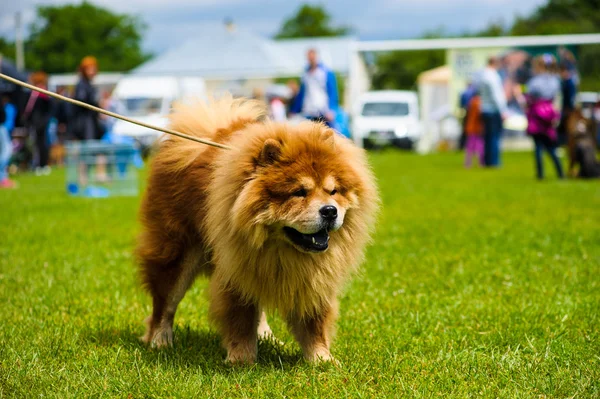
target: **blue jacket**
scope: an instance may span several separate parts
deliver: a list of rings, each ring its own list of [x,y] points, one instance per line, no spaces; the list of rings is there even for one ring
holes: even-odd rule
[[[460,104],[461,108],[466,109],[467,109],[471,100],[475,95],[477,92],[476,87],[472,84],[471,84],[464,90],[460,97]]]
[[[561,81],[562,103],[562,109],[563,113],[575,109],[575,105],[577,89],[576,85],[572,77],[567,78],[569,79],[565,79]]]
[[[11,103],[7,103],[4,107],[5,115],[5,120],[3,124],[3,125],[9,134],[9,136],[12,132],[15,126],[16,121],[17,111],[16,107],[12,104]]]
[[[337,82],[335,74],[320,62],[317,67],[325,71],[327,76],[325,89],[328,97],[329,110],[335,113],[338,108],[338,97]],[[302,112],[304,102],[304,98],[306,90],[306,85],[305,81],[306,75],[309,72],[310,66],[305,69],[305,74],[302,78],[300,89],[290,110],[293,113],[298,114]]]

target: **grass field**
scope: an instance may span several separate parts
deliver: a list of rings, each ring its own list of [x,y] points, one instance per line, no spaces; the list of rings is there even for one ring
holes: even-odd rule
[[[198,281],[182,303],[175,321],[176,347],[162,351],[149,350],[136,339],[144,332],[143,320],[150,312],[150,301],[138,284],[131,252],[138,227],[136,220],[139,198],[116,198],[97,200],[70,198],[64,193],[63,173],[57,171],[48,177],[20,176],[20,190],[0,192],[0,397],[323,397],[600,397],[600,183],[556,180],[548,167],[550,178],[542,182],[533,180],[533,160],[531,154],[507,154],[501,170],[463,170],[458,154],[422,156],[386,151],[371,157],[379,181],[384,205],[374,241],[361,275],[352,281],[341,301],[341,317],[333,352],[342,365],[309,366],[302,359],[299,348],[276,315],[271,326],[284,344],[260,343],[258,364],[250,367],[226,366],[218,337],[207,321],[206,280]]]

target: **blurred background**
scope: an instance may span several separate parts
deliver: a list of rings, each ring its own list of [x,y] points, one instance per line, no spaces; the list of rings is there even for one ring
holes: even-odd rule
[[[469,101],[490,58],[495,58],[507,106],[503,113],[501,149],[528,150],[535,144],[526,137],[527,117],[522,94],[534,74],[532,62],[541,55],[559,78],[559,66],[566,70],[574,89],[552,97],[559,109],[565,97],[584,112],[583,117],[596,123],[589,133],[597,137],[597,121],[600,117],[600,74],[596,65],[600,55],[600,6],[594,0],[427,1],[411,2],[378,0],[373,2],[337,1],[322,3],[259,1],[250,3],[236,0],[214,1],[163,0],[121,2],[110,0],[76,3],[59,0],[26,0],[3,5],[0,15],[0,63],[3,72],[72,97],[161,126],[166,125],[166,117],[173,102],[226,94],[264,99],[275,119],[320,118],[362,147],[378,148],[390,145],[423,153],[464,148],[466,140],[465,124]],[[108,142],[131,142],[144,156],[160,133],[119,121],[97,116],[81,116],[81,112],[66,104],[50,104],[33,134],[31,118],[43,98],[31,101],[31,94],[1,80],[0,89],[5,100],[15,106],[12,171],[32,168],[42,174],[65,162],[67,141],[96,139]],[[304,80],[311,68],[311,50],[315,63],[326,75],[328,110],[318,115],[306,115]]]

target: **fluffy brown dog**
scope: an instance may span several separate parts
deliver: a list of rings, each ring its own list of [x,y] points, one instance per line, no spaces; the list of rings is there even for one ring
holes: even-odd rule
[[[337,297],[344,282],[361,262],[378,203],[376,189],[364,152],[323,125],[309,122],[294,126],[274,123],[264,119],[264,109],[256,102],[227,98],[208,104],[178,105],[171,117],[171,128],[229,145],[233,150],[217,149],[170,136],[162,142],[153,160],[146,194],[141,207],[141,219],[144,227],[137,250],[142,278],[153,299],[153,307],[144,341],[158,347],[172,344],[172,325],[177,306],[198,274],[210,275],[210,315],[222,336],[228,361],[252,363],[257,357],[257,336],[271,334],[263,310],[278,310],[285,318],[309,361],[332,359],[329,350],[338,307]]]
[[[569,161],[568,175],[572,177],[593,178],[600,177],[600,165],[596,159],[596,149],[595,134],[597,127],[593,120],[585,117],[580,109],[575,109],[569,116],[567,120],[567,145]]]

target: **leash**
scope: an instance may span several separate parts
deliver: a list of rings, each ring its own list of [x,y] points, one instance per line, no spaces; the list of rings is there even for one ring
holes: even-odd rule
[[[73,99],[32,85],[11,77],[4,74],[0,73],[0,78],[4,79],[12,83],[47,95],[54,98],[92,110],[99,113],[137,125],[150,129],[158,131],[203,144],[223,149],[232,149],[232,147],[219,143],[192,136],[176,131],[169,129],[151,125],[138,120],[132,119],[122,115]]]

